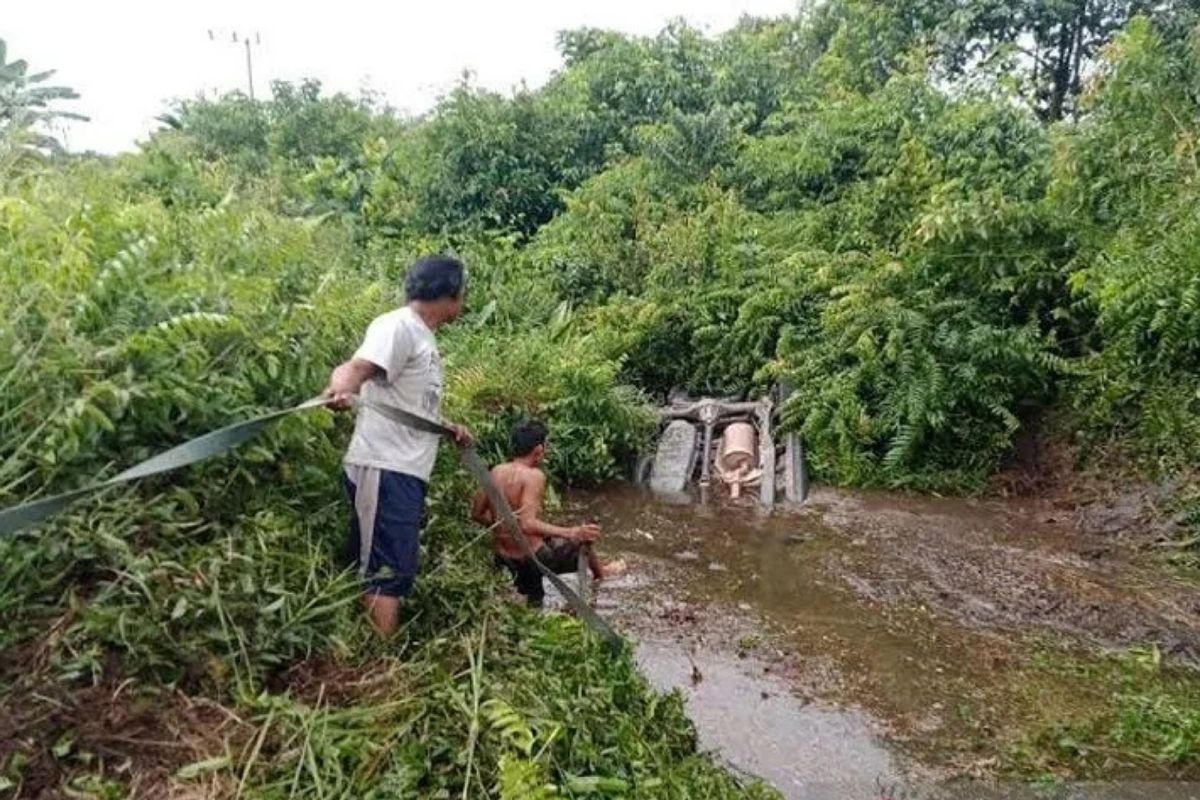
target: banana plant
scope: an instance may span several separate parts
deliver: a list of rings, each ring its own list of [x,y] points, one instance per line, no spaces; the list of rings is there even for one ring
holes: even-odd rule
[[[0,174],[26,158],[60,152],[62,148],[57,139],[43,131],[53,121],[65,119],[87,120],[86,116],[56,107],[58,101],[78,99],[79,95],[70,87],[46,84],[55,74],[54,70],[31,73],[25,59],[8,61],[6,42],[0,38]]]

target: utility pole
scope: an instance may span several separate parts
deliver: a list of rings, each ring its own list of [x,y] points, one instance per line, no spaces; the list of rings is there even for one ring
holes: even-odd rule
[[[249,37],[244,38],[246,57],[246,62],[248,89],[250,99],[254,100],[254,90],[253,75],[252,58],[251,43]]]
[[[239,41],[239,33],[235,31],[230,31],[231,43],[235,44],[243,43],[245,52],[247,84],[249,99],[254,100],[253,65],[252,46],[261,46],[261,36],[256,30],[253,35],[253,43],[249,33],[242,34]],[[211,27],[208,31],[208,37],[210,41],[216,41],[216,34]]]

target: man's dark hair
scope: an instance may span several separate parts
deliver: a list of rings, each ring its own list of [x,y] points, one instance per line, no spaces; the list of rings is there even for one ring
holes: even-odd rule
[[[430,255],[417,260],[410,268],[405,281],[406,296],[409,301],[434,301],[444,298],[458,298],[463,292],[466,274],[465,267],[458,259],[444,255]]]
[[[511,432],[510,449],[510,457],[517,458],[528,455],[539,445],[545,443],[548,435],[548,428],[541,420],[531,419],[516,424]]]

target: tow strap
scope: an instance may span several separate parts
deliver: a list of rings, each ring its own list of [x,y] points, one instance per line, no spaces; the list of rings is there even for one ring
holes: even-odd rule
[[[250,439],[271,423],[289,414],[329,405],[330,398],[319,396],[292,407],[272,412],[204,434],[139,463],[109,479],[46,498],[0,510],[0,536],[11,534],[42,521],[64,510],[78,499],[110,487],[180,468],[226,452]],[[549,569],[538,559],[513,510],[492,479],[490,472],[472,444],[458,448],[464,466],[480,485],[501,522],[511,533],[525,554],[562,595],[576,613],[610,644],[620,643],[620,637],[604,619],[559,576]],[[354,405],[367,408],[401,425],[445,438],[454,439],[454,431],[442,423],[422,417],[400,408],[358,399]]]

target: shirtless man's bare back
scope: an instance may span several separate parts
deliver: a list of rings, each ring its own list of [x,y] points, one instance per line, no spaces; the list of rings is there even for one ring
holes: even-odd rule
[[[547,477],[540,468],[546,454],[547,427],[537,420],[518,424],[512,434],[511,460],[492,469],[492,477],[517,516],[523,531],[540,562],[558,574],[576,570],[580,547],[587,547],[589,568],[596,579],[601,580],[625,570],[624,562],[601,562],[590,546],[601,534],[599,525],[587,524],[570,527],[558,526],[541,519]],[[493,527],[497,563],[512,571],[517,589],[531,604],[540,605],[544,596],[541,574],[508,530],[496,523],[496,516],[485,494],[481,491],[476,494],[471,515],[479,523]]]

